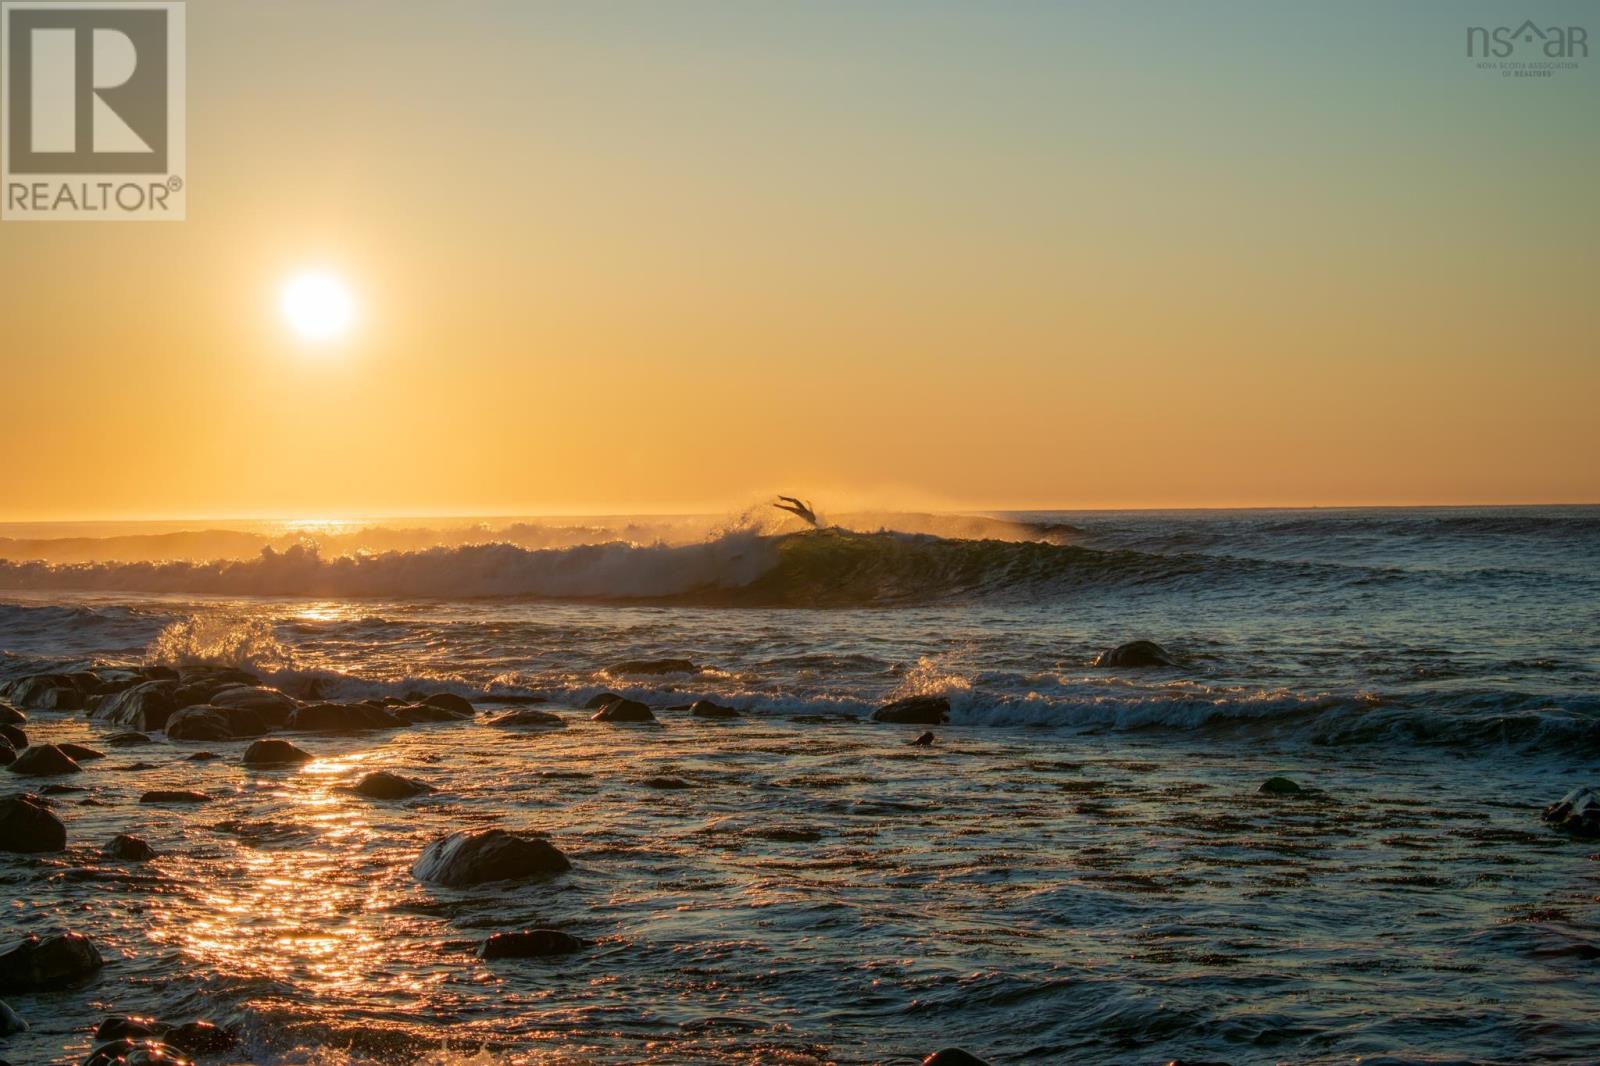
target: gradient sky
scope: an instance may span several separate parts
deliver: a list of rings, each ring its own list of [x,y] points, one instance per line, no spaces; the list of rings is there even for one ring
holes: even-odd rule
[[[1586,26],[1600,48],[1600,9],[1590,4],[1254,3],[596,3],[203,0],[188,5],[188,221],[180,224],[0,224],[0,519],[714,510],[779,490],[855,506],[1039,507],[1600,501],[1600,212],[1600,54],[1551,80],[1506,80],[1465,58],[1466,26],[1522,21]],[[359,292],[362,324],[345,344],[312,350],[286,330],[275,305],[283,281],[307,266],[336,270]]]

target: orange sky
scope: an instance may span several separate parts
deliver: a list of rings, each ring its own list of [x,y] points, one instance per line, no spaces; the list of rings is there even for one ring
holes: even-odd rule
[[[1039,507],[1600,501],[1599,218],[1592,205],[1600,60],[1538,86],[1485,77],[1459,54],[1463,16],[1441,9],[1178,6],[1145,25],[1117,5],[675,5],[595,8],[493,3],[342,5],[224,1],[189,7],[188,221],[177,224],[0,224],[1,520],[136,517],[691,511],[720,509],[775,490],[884,506]],[[318,348],[295,338],[276,308],[283,282],[309,266],[338,272],[357,293],[361,321],[345,342]]]

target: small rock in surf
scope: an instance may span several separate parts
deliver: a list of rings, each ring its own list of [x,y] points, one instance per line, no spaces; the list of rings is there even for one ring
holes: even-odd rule
[[[1101,653],[1095,659],[1093,665],[1097,667],[1126,668],[1171,667],[1178,665],[1172,656],[1160,645],[1148,640],[1136,640]]]
[[[917,724],[942,724],[947,720],[950,708],[949,699],[939,696],[915,696],[891,702],[877,709],[871,716],[873,721],[892,723]]]

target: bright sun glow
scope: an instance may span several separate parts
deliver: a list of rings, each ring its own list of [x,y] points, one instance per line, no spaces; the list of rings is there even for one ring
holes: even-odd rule
[[[290,326],[304,341],[321,343],[337,340],[348,332],[354,321],[356,312],[354,297],[350,290],[340,278],[325,272],[311,272],[296,276],[287,282],[282,291],[281,308]]]

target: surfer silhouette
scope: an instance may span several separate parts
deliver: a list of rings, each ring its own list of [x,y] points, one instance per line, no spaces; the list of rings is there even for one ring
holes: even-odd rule
[[[814,528],[819,528],[819,522],[809,503],[804,502],[796,498],[779,495],[778,501],[770,505],[776,508],[796,515]]]

